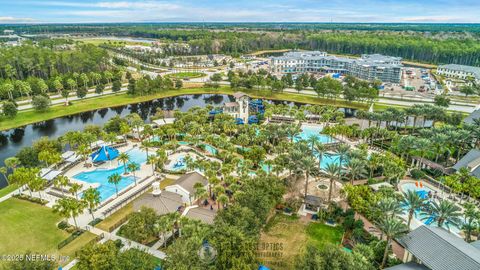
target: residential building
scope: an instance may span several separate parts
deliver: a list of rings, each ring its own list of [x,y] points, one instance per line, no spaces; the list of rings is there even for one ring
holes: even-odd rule
[[[473,245],[466,242],[462,239],[442,228],[431,226],[420,226],[403,237],[397,240],[405,249],[403,260],[404,264],[399,265],[386,269],[393,270],[421,270],[425,269],[436,270],[449,270],[453,269],[462,270],[471,270],[480,269],[480,250],[477,245]]]
[[[357,59],[344,57],[329,56],[326,52],[314,51],[307,51],[303,52],[295,51],[286,53],[283,56],[271,58],[271,71],[278,74],[295,73],[338,73],[344,75],[351,75],[361,79],[370,81],[379,80],[383,82],[396,83],[400,83],[402,69],[401,58],[381,55],[380,54],[364,55]]]
[[[475,81],[476,83],[480,83],[480,67],[468,66],[464,65],[452,64],[448,64],[446,65],[442,65],[437,68],[437,74],[448,78],[459,79],[466,81]]]
[[[472,149],[464,156],[452,167],[455,171],[459,171],[462,168],[467,168],[472,175],[478,178],[480,178],[480,150],[478,149]]]

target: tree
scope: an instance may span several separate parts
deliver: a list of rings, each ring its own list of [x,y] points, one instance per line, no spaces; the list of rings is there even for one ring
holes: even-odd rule
[[[320,249],[313,245],[310,244],[306,246],[305,252],[296,260],[295,269],[302,270],[316,270],[339,269],[354,269],[371,270],[375,269],[365,256],[361,253],[355,251],[351,253],[346,252],[339,247],[331,244],[328,244]]]
[[[81,189],[83,186],[82,184],[78,183],[74,182],[76,183],[72,183],[70,187],[69,192],[76,197],[77,201],[78,199],[78,193]]]
[[[5,263],[1,269],[6,270],[56,270],[58,266],[56,262],[55,261],[43,260],[28,260],[24,259],[22,260],[18,260],[7,262],[5,262]],[[32,254],[33,252],[28,251],[24,253],[27,254]]]
[[[450,98],[446,97],[446,95],[436,95],[434,98],[434,104],[437,106],[444,107],[448,108],[450,104],[451,101]]]
[[[88,90],[83,86],[82,86],[77,88],[76,93],[78,98],[82,99],[87,96]]]
[[[121,87],[122,85],[120,80],[114,80],[112,84],[112,90],[113,92],[117,92],[121,90]]]
[[[466,97],[470,95],[471,95],[475,94],[476,90],[473,86],[467,85],[466,85],[462,87],[458,90],[462,93],[465,94]]]
[[[331,164],[327,164],[326,170],[325,170],[328,177],[330,181],[328,199],[328,203],[332,202],[331,201],[332,191],[334,187],[334,183],[340,174],[340,165],[339,165],[336,163],[329,163]]]
[[[76,217],[83,212],[85,206],[84,202],[76,200],[76,199],[68,197],[64,198],[62,198],[58,200],[57,200],[55,205],[53,205],[53,212],[58,213],[63,217],[67,219],[69,218],[73,218],[75,226],[76,227],[78,228]]]
[[[115,186],[116,192],[117,198],[118,196],[118,185],[122,179],[120,175],[117,173],[113,174],[108,177],[108,183],[116,185]]]
[[[126,165],[129,161],[130,159],[130,155],[129,157],[128,153],[124,152],[122,153],[120,153],[119,157],[118,155],[118,160],[123,163],[124,170],[124,174],[127,174],[127,169],[128,169]]]
[[[380,269],[383,269],[387,261],[387,259],[392,240],[393,239],[403,234],[408,231],[408,229],[401,221],[394,217],[388,216],[379,221],[378,224],[379,229],[385,234],[387,243],[385,247],[384,253],[381,265],[380,264]]]
[[[407,206],[408,215],[407,228],[410,228],[411,221],[416,210],[421,209],[422,206],[424,206],[426,199],[420,197],[420,196],[417,192],[410,190],[406,191],[408,192],[403,192],[403,204]]]
[[[61,189],[61,192],[63,196],[64,194],[64,187],[66,187],[69,183],[69,179],[68,177],[63,175],[60,175],[55,178],[54,177],[53,185],[56,187]]]
[[[368,173],[367,172],[365,168],[365,162],[359,159],[351,159],[348,164],[347,169],[347,170],[351,177],[350,180],[350,184],[354,185],[354,180],[355,180],[357,176],[364,174]]]
[[[175,80],[175,88],[177,89],[181,89],[183,86],[183,81],[179,79]]]
[[[135,184],[136,186],[137,184],[137,179],[135,173],[137,171],[140,169],[140,165],[139,164],[135,162],[130,162],[132,163],[128,163],[127,167],[130,172],[132,172],[134,178]]]
[[[455,203],[448,200],[443,199],[438,202],[434,201],[431,202],[431,206],[427,213],[432,215],[430,216],[426,216],[421,220],[426,220],[432,217],[433,221],[431,222],[437,222],[437,227],[442,227],[446,226],[447,229],[450,230],[450,225],[457,225],[457,226],[461,224],[461,220],[460,218],[462,214],[461,212],[461,208],[456,205]]]
[[[95,220],[94,211],[95,208],[100,204],[101,200],[100,194],[98,190],[94,188],[91,187],[89,188],[83,192],[82,197],[82,198],[85,202],[89,211],[92,216],[92,219]]]
[[[308,193],[308,184],[309,177],[312,171],[314,171],[316,168],[316,162],[314,158],[310,156],[307,156],[301,160],[301,167],[302,169],[305,173],[305,181],[304,198],[305,200]]]
[[[10,101],[6,101],[4,102],[3,103],[2,110],[4,115],[8,118],[14,118],[17,114],[18,110],[16,104]]]
[[[105,89],[105,85],[103,84],[98,84],[95,89],[95,93],[100,94],[102,94],[103,93]]]
[[[49,98],[44,96],[34,96],[32,100],[32,105],[35,110],[40,112],[44,112],[48,110],[50,106],[51,102]]]

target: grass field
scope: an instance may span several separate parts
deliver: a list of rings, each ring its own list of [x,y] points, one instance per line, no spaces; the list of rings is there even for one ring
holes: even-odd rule
[[[59,250],[57,249],[57,245],[62,241],[67,238],[70,234],[65,231],[58,229],[56,224],[63,219],[57,214],[53,213],[52,209],[26,201],[12,198],[0,203],[0,254],[4,255],[25,254],[26,252],[45,255],[68,256],[69,259],[59,263],[65,265],[74,258],[75,252],[80,249],[87,243],[97,236],[89,232],[84,233],[67,245]],[[6,263],[0,261],[0,268]]]
[[[13,185],[9,185],[1,189],[0,190],[0,198],[6,195],[15,190],[18,186],[15,184],[11,184]]]
[[[43,254],[58,254],[57,244],[68,237],[68,233],[57,228],[56,225],[62,218],[58,215],[53,213],[51,209],[40,205],[12,198],[0,203],[0,254],[20,254],[28,251]]]
[[[73,104],[67,107],[60,105],[52,106],[48,111],[41,113],[31,110],[19,112],[15,118],[11,119],[0,119],[0,131],[18,127],[59,117],[97,109],[124,105],[138,103],[160,98],[192,94],[210,94],[214,93],[219,94],[232,94],[237,91],[226,86],[217,89],[209,88],[188,88],[168,90],[158,93],[152,95],[133,97],[123,93],[95,98],[74,101]],[[283,100],[304,103],[327,105],[327,104],[341,107],[345,107],[367,109],[366,104],[348,102],[341,100],[332,100],[299,94],[289,93],[275,93],[265,90],[250,90],[242,89],[242,91],[248,94],[253,98],[263,98],[277,100]]]
[[[173,73],[166,75],[166,76],[170,78],[181,79],[187,79],[198,78],[206,76],[206,74],[201,72],[179,72],[177,73]]]
[[[321,246],[327,243],[339,244],[341,240],[343,232],[342,228],[338,227],[331,227],[321,223],[308,222],[295,217],[277,214],[267,225],[261,236],[258,251],[258,255],[260,262],[273,269],[294,269],[295,260],[298,255],[302,253],[307,244],[312,244],[316,246]]]

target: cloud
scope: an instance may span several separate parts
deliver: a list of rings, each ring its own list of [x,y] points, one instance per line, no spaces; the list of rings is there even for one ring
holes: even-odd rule
[[[29,22],[34,22],[38,20],[31,18],[22,18],[7,16],[1,17],[0,15],[0,23],[12,23]]]

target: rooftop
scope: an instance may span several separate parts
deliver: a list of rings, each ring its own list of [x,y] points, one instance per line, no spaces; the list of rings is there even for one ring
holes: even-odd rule
[[[480,119],[480,109],[477,109],[475,110],[466,117],[463,121],[464,123],[473,124],[474,124],[474,120],[476,119]]]
[[[442,228],[430,226],[421,226],[399,239],[400,244],[403,246],[428,268],[434,270],[447,270],[456,269],[469,270],[480,269],[480,250],[476,248],[462,239]]]
[[[202,183],[203,185],[207,185],[208,183],[207,179],[201,174],[197,172],[192,172],[184,175],[177,179],[176,183],[175,184],[180,186],[192,194],[193,192],[194,194],[194,185],[198,182]]]
[[[157,214],[162,215],[175,212],[183,205],[182,197],[178,194],[163,190],[159,196],[154,196],[150,194],[143,196],[137,200],[134,201],[133,207],[134,211],[139,211],[143,206],[148,207],[154,209]]]
[[[480,166],[477,165],[480,161],[480,150],[478,149],[472,149],[456,163],[453,167],[456,171],[457,171],[464,167],[469,169],[473,176],[480,177]],[[472,167],[471,168],[472,164],[477,164],[476,166]]]
[[[213,224],[215,216],[216,216],[216,212],[215,210],[211,210],[199,207],[195,207],[197,208],[190,208],[186,214],[185,215],[186,217],[199,220],[207,224]]]
[[[468,72],[473,73],[476,78],[479,79],[480,79],[480,67],[469,66],[456,64],[445,64],[447,65],[442,65],[437,68],[441,68],[448,69],[456,71]]]

